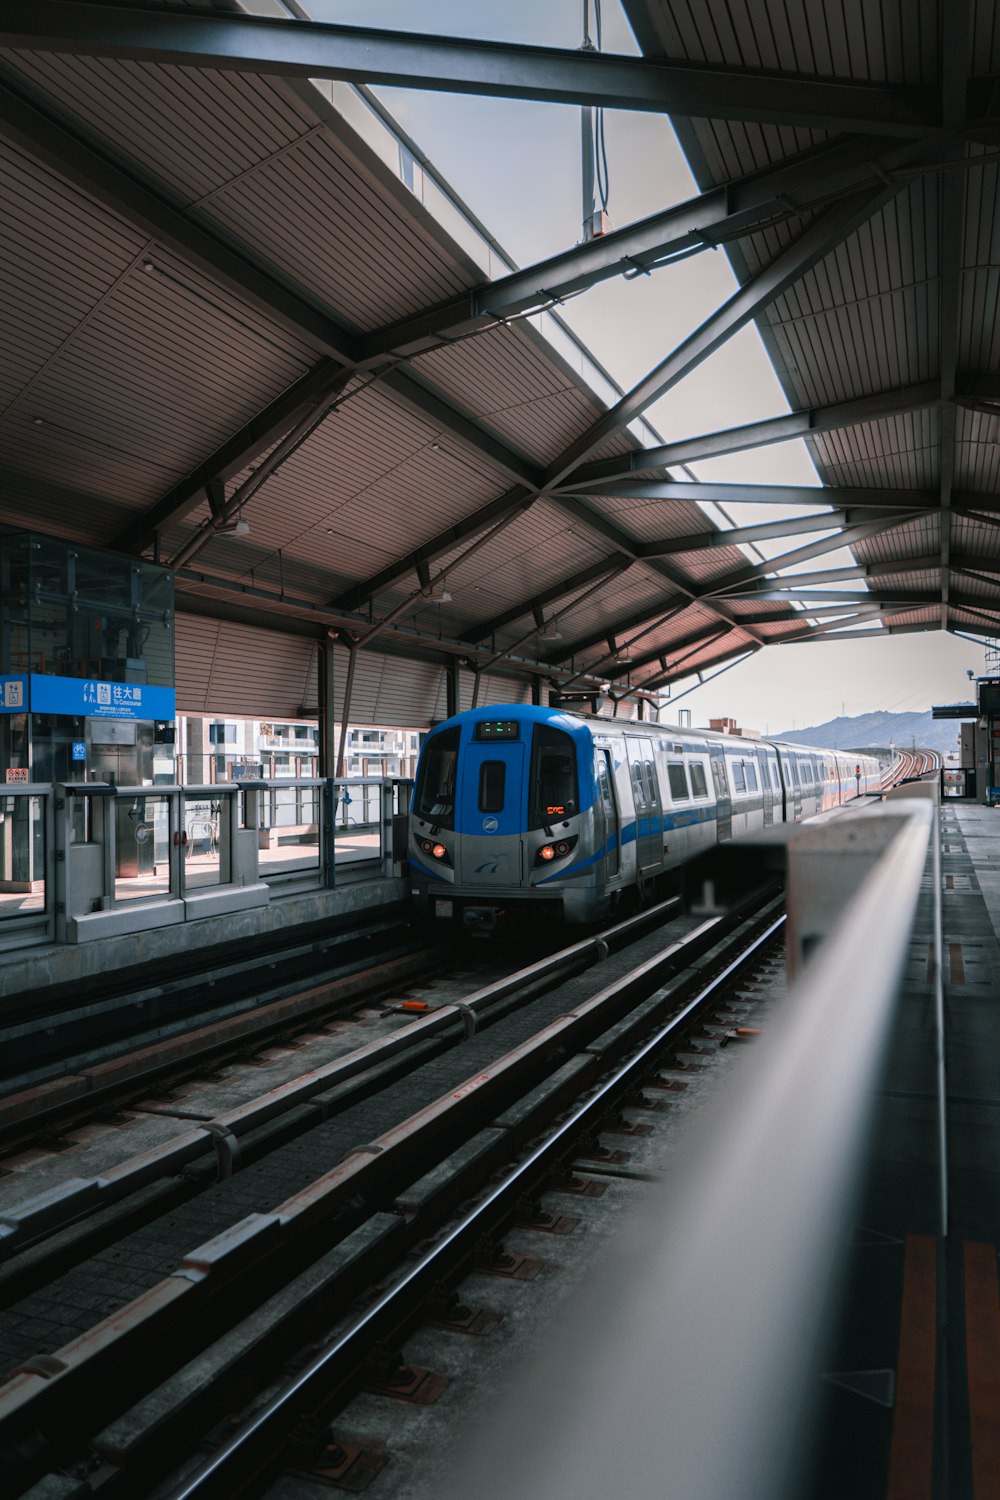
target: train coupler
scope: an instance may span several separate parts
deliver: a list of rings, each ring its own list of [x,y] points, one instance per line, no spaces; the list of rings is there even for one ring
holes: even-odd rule
[[[507,913],[504,908],[488,906],[466,906],[462,914],[463,930],[475,934],[492,934],[507,926]]]

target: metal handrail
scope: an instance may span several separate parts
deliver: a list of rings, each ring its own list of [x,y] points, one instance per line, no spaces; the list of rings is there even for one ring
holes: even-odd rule
[[[741,1500],[773,1500],[799,1493],[800,1438],[808,1429],[822,1335],[848,1243],[847,1226],[869,1148],[868,1129],[935,823],[935,802],[917,799],[885,805],[886,849],[788,996],[751,1068],[735,1075],[687,1139],[683,1160],[616,1244],[614,1257],[574,1299],[571,1326],[549,1332],[546,1345],[554,1352],[526,1381],[491,1452],[507,1454],[501,1481],[495,1468],[463,1473],[460,1493],[493,1500],[512,1493],[551,1500],[601,1500],[624,1489],[639,1500],[670,1494],[696,1500],[738,1495]],[[530,1416],[540,1408],[550,1413],[544,1430]],[[600,1380],[593,1379],[595,1350],[600,1350]],[[561,1392],[557,1412],[551,1405],[552,1390]]]

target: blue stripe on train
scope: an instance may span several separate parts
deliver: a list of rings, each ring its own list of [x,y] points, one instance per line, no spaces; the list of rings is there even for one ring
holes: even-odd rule
[[[629,822],[623,826],[621,838],[622,847],[634,842],[639,834],[645,835],[662,833],[715,820],[716,813],[714,804],[700,808],[685,810],[679,813],[667,814],[660,819],[655,818]],[[612,852],[615,842],[610,836],[603,849],[561,871],[554,872],[535,884],[539,885],[568,878],[585,870]]]

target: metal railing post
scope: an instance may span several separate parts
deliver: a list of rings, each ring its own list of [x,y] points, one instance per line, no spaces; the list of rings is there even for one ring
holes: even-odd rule
[[[340,799],[339,783],[330,777],[323,787],[321,829],[322,842],[321,865],[325,887],[332,890],[336,885],[336,822]]]
[[[71,855],[72,833],[72,799],[64,782],[53,786],[52,795],[47,799],[46,836],[47,853],[46,868],[47,891],[50,895],[47,903],[51,917],[51,929],[55,943],[65,943],[67,939],[67,921],[71,905],[73,877]],[[48,883],[50,866],[53,871],[51,887]]]

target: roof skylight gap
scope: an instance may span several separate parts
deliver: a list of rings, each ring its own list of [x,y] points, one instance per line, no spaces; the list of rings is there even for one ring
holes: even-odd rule
[[[316,86],[472,257],[488,280],[507,274],[518,266],[485,221],[518,244],[520,259],[528,264],[572,244],[576,231],[575,183],[580,169],[575,108],[321,83]],[[702,254],[662,266],[650,275],[608,280],[560,307],[531,314],[528,320],[607,407],[617,403],[626,388],[642,377],[739,289],[727,256]],[[705,433],[785,414],[791,409],[755,325],[750,323],[625,428],[642,447],[661,446],[660,427],[672,434]],[[568,46],[579,20],[576,0],[530,16],[531,36],[526,38],[523,6],[469,8],[458,0],[439,0],[412,13],[389,0],[313,0],[308,9],[296,0],[283,0],[287,15],[467,37],[470,30],[492,34],[484,39]],[[609,111],[616,228],[697,194],[697,187],[669,121],[661,117]],[[713,484],[796,485],[817,488],[816,505],[800,506],[741,503],[735,508],[708,497],[697,506],[721,531],[826,510],[816,470],[805,444],[798,439],[664,470],[665,477]],[[779,559],[804,545],[834,535],[834,528],[736,544],[749,563],[776,561],[771,580],[855,564],[850,549],[782,569]],[[607,51],[638,51],[618,6],[605,5],[614,18]],[[448,181],[406,127],[415,131],[448,173]],[[548,126],[544,160],[538,155],[539,120]],[[244,8],[275,12],[264,0],[250,0]],[[590,352],[598,349],[614,374]],[[501,118],[511,129],[490,128]],[[459,115],[468,128],[455,129]]]

